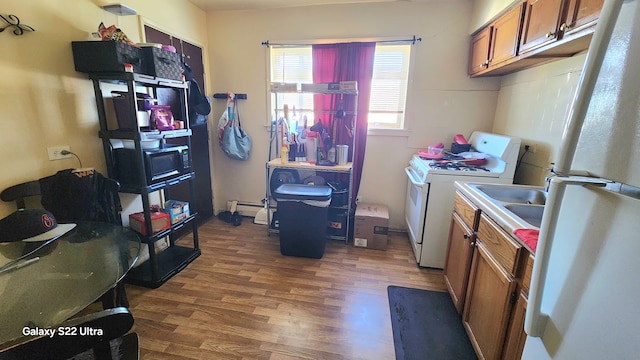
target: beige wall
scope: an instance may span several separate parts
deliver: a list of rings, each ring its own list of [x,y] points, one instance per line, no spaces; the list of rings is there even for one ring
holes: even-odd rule
[[[70,43],[76,40],[86,40],[89,33],[96,30],[100,22],[119,25],[132,40],[140,41],[138,16],[120,17],[107,13],[100,8],[102,2],[89,0],[4,0],[0,10],[3,15],[14,14],[23,22],[37,31],[16,37],[7,30],[0,34],[0,120],[4,127],[0,134],[0,168],[4,170],[0,178],[0,189],[25,181],[36,179],[52,174],[59,170],[79,166],[76,159],[49,161],[47,155],[47,146],[68,145],[81,158],[84,166],[92,166],[105,173],[104,156],[98,135],[98,125],[92,86],[86,75],[75,72]],[[162,24],[164,28],[197,43],[206,44],[206,14],[185,0],[129,0],[124,3],[152,22]],[[15,210],[14,204],[0,202],[0,217]]]
[[[518,136],[537,145],[536,153],[527,155],[516,180],[526,183],[540,183],[548,163],[557,150],[562,126],[584,57],[579,56],[499,78],[469,79],[466,74],[470,24],[482,24],[497,12],[477,5],[488,0],[422,3],[406,2],[383,4],[327,6],[268,11],[205,13],[184,0],[131,0],[124,3],[138,11],[143,21],[195,43],[207,46],[208,93],[233,91],[249,94],[249,99],[240,104],[244,124],[254,140],[253,154],[249,162],[232,161],[225,157],[216,142],[212,142],[216,212],[222,210],[230,199],[256,203],[264,196],[264,166],[268,148],[267,48],[259,44],[263,41],[292,41],[336,38],[420,36],[424,40],[413,48],[412,73],[407,104],[407,132],[370,134],[368,141],[360,198],[364,201],[384,204],[390,207],[392,228],[404,228],[404,203],[406,180],[403,170],[412,154],[430,144],[440,141],[446,142],[457,132],[468,134],[477,128]],[[0,147],[5,153],[0,159],[0,188],[51,174],[59,170],[78,166],[77,159],[48,161],[46,147],[68,145],[82,158],[83,164],[105,172],[92,87],[84,75],[74,71],[70,47],[70,41],[86,39],[101,21],[119,26],[135,41],[140,41],[138,16],[118,17],[101,10],[99,1],[83,0],[9,0],[3,2],[2,14],[15,14],[25,23],[35,28],[37,32],[15,36],[6,31],[0,34],[0,116],[5,126],[0,135]],[[224,105],[223,101],[216,99],[210,120],[215,125]],[[14,210],[13,205],[0,202],[0,217]]]
[[[583,53],[570,58],[560,60],[501,77],[493,127],[494,132],[520,137],[523,143],[533,145],[535,153],[528,152],[522,159],[522,164],[515,177],[514,182],[525,184],[543,185],[551,162],[553,162],[558,153],[563,129],[577,85],[586,54]],[[474,0],[469,33],[474,32],[508,7],[521,0]]]
[[[548,169],[558,154],[563,130],[577,86],[586,55],[580,54],[573,57],[556,61],[503,77],[499,94],[493,131],[520,137],[523,143],[532,144],[536,149],[535,153],[527,153],[523,158],[521,168],[516,175],[515,181],[524,184],[543,185],[545,177],[549,174]]]
[[[412,155],[429,144],[450,142],[455,133],[469,134],[476,129],[491,130],[500,79],[469,79],[466,74],[469,36],[468,29],[471,13],[471,2],[463,1],[377,3],[362,5],[333,5],[262,11],[243,11],[208,14],[209,56],[212,66],[209,71],[213,92],[247,93],[249,99],[239,103],[243,126],[253,138],[253,152],[248,162],[229,160],[220,150],[218,145],[214,143],[214,194],[216,211],[224,209],[226,201],[234,199],[258,204],[264,196],[265,186],[264,166],[268,152],[268,132],[265,126],[269,117],[267,90],[268,78],[267,63],[268,49],[260,44],[264,41],[279,42],[327,39],[383,37],[407,38],[415,35],[423,39],[413,49],[412,69],[406,109],[406,123],[408,131],[398,134],[369,135],[368,139],[361,189],[358,195],[362,201],[385,204],[390,208],[390,227],[404,228],[404,203],[407,179],[403,171]],[[224,100],[214,102],[212,121],[216,123],[225,105]]]
[[[472,16],[469,23],[469,33],[473,33],[481,27],[499,15],[504,10],[516,3],[522,2],[522,0],[472,0],[473,4]]]

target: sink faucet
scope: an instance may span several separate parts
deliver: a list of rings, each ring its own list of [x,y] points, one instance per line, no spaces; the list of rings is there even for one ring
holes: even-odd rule
[[[545,192],[549,192],[550,185],[553,178],[560,175],[555,171],[554,167],[555,163],[551,162],[553,163],[550,163],[551,167],[547,169],[549,173],[550,174],[545,177],[546,186],[545,187]]]

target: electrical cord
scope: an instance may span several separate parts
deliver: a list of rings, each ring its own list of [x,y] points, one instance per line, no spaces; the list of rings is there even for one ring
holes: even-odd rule
[[[527,153],[529,152],[530,148],[530,146],[529,145],[525,145],[524,148],[525,150],[518,160],[517,159],[516,167],[515,171],[517,172],[522,162],[522,160],[526,154]]]
[[[63,150],[59,153],[62,155],[71,155],[75,156],[78,161],[79,161],[80,167],[81,168],[83,168],[81,159],[74,153],[70,151],[66,150]]]

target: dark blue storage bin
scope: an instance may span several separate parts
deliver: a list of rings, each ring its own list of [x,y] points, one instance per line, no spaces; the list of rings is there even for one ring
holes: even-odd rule
[[[283,255],[313,258],[319,259],[323,256],[326,244],[328,211],[328,207],[331,200],[331,188],[327,186],[317,186],[298,184],[283,184],[276,189],[273,195],[277,202],[277,210],[279,217],[280,251]]]

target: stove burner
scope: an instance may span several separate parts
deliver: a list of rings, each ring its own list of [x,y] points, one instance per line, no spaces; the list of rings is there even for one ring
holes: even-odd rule
[[[433,169],[441,170],[464,171],[483,171],[488,172],[491,171],[485,168],[485,167],[473,165],[469,165],[463,162],[449,161],[433,161],[429,163],[429,167]]]

